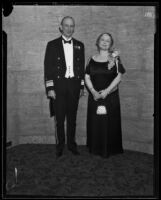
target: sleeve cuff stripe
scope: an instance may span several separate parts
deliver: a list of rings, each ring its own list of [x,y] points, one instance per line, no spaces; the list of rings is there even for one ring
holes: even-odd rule
[[[46,81],[46,87],[54,86],[54,85],[53,81]]]

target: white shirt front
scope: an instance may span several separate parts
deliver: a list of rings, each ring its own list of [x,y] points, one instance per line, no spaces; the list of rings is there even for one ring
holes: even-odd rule
[[[66,65],[67,68],[66,71],[65,77],[68,78],[74,77],[73,64],[73,41],[71,41],[71,44],[67,43],[64,44],[64,41],[62,41],[64,50]],[[65,38],[62,34],[62,37],[66,40],[71,40],[71,38],[69,39]]]

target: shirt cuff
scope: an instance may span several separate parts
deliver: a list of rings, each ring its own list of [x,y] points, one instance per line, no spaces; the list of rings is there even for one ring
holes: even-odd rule
[[[81,80],[81,87],[79,88],[84,89],[84,80]]]
[[[54,84],[53,80],[49,80],[45,82],[46,86],[46,92],[48,93],[49,90],[54,90]]]

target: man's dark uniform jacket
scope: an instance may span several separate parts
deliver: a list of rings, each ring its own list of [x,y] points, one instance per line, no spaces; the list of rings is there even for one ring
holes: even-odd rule
[[[56,92],[57,88],[59,88],[58,84],[62,84],[60,80],[65,78],[66,69],[66,65],[64,51],[62,41],[62,37],[60,37],[56,39],[48,42],[46,49],[45,57],[44,62],[44,74],[46,90],[46,94],[47,94],[49,90],[55,90]],[[72,38],[73,42],[73,65],[74,77],[76,80],[80,85],[80,89],[84,89],[84,68],[85,64],[84,49],[84,44],[76,39]],[[54,101],[50,99],[50,116],[52,116],[55,114],[54,111]]]

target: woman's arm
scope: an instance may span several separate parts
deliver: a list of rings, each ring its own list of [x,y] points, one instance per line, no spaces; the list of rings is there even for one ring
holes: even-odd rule
[[[115,58],[115,59],[117,71],[117,75],[113,81],[111,83],[105,90],[101,91],[100,92],[102,96],[102,98],[104,98],[109,94],[117,89],[118,86],[121,81],[122,77],[122,74],[126,73],[125,72],[125,70],[121,62],[120,57],[119,57]]]
[[[94,88],[90,78],[90,75],[86,74],[85,75],[85,82],[88,88],[92,94],[95,100],[99,99],[101,97],[99,93],[100,92],[97,92]]]
[[[119,84],[120,83],[122,78],[122,75],[119,71],[118,74],[108,87],[106,89],[109,94],[113,89],[114,91],[114,87],[115,89]]]
[[[122,75],[119,71],[118,74],[115,78],[107,88],[101,91],[100,90],[101,96],[103,99],[106,98],[107,95],[116,90],[118,85],[121,81]]]
[[[85,81],[88,88],[91,92],[91,94],[93,89],[94,91],[94,88],[90,78],[90,75],[86,74],[85,75]]]

